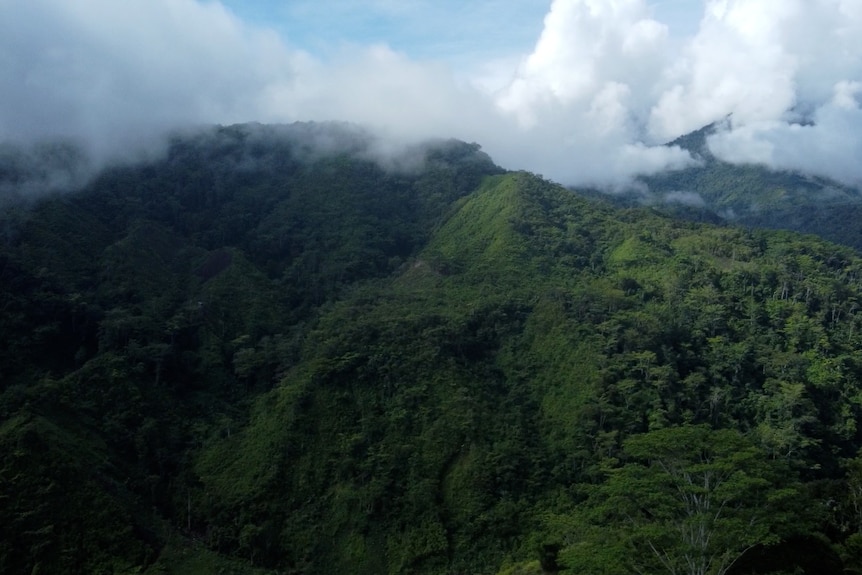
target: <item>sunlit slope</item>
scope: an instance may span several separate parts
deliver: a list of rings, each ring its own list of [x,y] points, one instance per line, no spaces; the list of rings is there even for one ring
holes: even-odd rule
[[[201,483],[194,496],[199,522],[221,524],[221,549],[319,573],[491,572],[507,561],[529,565],[539,547],[586,534],[576,486],[600,482],[603,468],[621,456],[621,442],[633,434],[698,422],[743,431],[765,456],[787,458],[795,474],[816,467],[825,475],[839,473],[840,457],[853,455],[860,440],[854,422],[861,406],[853,399],[862,362],[857,302],[861,264],[849,251],[810,238],[689,225],[635,211],[621,212],[598,207],[530,174],[516,173],[488,178],[478,190],[458,201],[421,252],[390,279],[331,306],[308,337],[299,360],[274,390],[258,400],[247,429],[206,445],[193,468]],[[220,517],[243,518],[227,528]]]

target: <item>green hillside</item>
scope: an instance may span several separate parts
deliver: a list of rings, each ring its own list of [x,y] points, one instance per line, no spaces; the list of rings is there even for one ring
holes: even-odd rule
[[[782,229],[819,235],[827,240],[862,249],[862,228],[858,224],[862,209],[862,190],[826,178],[795,172],[773,170],[764,165],[748,164],[732,164],[716,158],[708,148],[707,137],[717,129],[713,124],[672,141],[667,145],[675,145],[687,150],[700,161],[699,165],[676,171],[669,171],[640,179],[655,197],[664,202],[663,211],[689,219],[710,220],[718,216],[734,224],[759,228]],[[639,201],[633,197],[629,201]]]
[[[731,164],[715,157],[709,149],[706,138],[717,130],[713,124],[672,141],[668,145],[681,147],[700,160],[702,165],[680,170],[666,172],[644,179],[649,186],[659,191],[683,190],[697,193],[711,209],[738,217],[743,217],[765,211],[815,205],[834,204],[859,204],[862,198],[859,190],[825,178],[798,173],[772,170],[765,166],[753,164]]]
[[[0,472],[0,573],[507,573],[837,573],[862,570],[860,415],[862,411],[862,262],[853,251],[809,236],[685,223],[641,209],[615,209],[523,172],[505,173],[474,145],[453,141],[427,144],[385,168],[372,160],[373,141],[347,125],[237,126],[177,139],[162,161],[106,171],[79,193],[46,198],[30,208],[5,208],[0,267],[0,336]]]

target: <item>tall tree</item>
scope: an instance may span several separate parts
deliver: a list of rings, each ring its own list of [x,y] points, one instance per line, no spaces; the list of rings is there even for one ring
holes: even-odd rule
[[[744,436],[733,430],[714,430],[706,426],[687,426],[663,429],[632,437],[624,443],[624,454],[631,460],[626,465],[610,470],[608,480],[597,491],[600,509],[606,517],[616,517],[623,525],[629,545],[633,547],[631,567],[634,572],[641,573],[664,571],[673,575],[723,575],[751,548],[779,541],[786,519],[787,502],[797,494],[783,471],[781,463],[770,460]]]

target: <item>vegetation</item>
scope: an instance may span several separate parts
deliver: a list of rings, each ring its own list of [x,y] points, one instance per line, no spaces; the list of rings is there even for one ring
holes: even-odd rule
[[[0,571],[14,573],[523,573],[814,573],[862,570],[862,433],[857,424],[862,408],[862,260],[852,251],[811,237],[683,222],[642,209],[617,209],[566,190],[528,173],[505,173],[474,145],[455,141],[431,143],[383,166],[370,159],[374,142],[347,125],[235,126],[177,139],[159,162],[105,171],[78,193],[48,197],[28,208],[4,207],[4,240],[0,247],[0,434]]]
[[[648,203],[665,213],[696,221],[718,222],[724,220],[737,225],[759,228],[781,229],[816,234],[831,241],[862,249],[862,233],[857,225],[862,209],[862,196],[859,189],[825,178],[794,172],[773,170],[764,165],[748,164],[731,164],[714,157],[707,144],[707,137],[717,129],[713,124],[669,142],[688,150],[700,164],[681,170],[665,172],[641,179],[651,192],[645,197],[637,193],[618,196],[616,202],[631,205]]]

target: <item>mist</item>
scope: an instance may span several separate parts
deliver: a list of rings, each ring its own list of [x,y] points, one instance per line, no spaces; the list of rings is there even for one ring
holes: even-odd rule
[[[556,0],[549,3],[541,33],[530,52],[465,69],[444,58],[416,57],[385,44],[340,44],[315,54],[273,29],[246,22],[221,3],[192,0],[81,0],[0,0],[5,15],[0,21],[0,141],[25,147],[56,139],[80,144],[93,166],[158,155],[166,133],[195,126],[249,122],[343,121],[360,124],[388,143],[380,149],[397,150],[428,138],[454,138],[480,143],[497,163],[509,169],[527,169],[567,185],[623,186],[634,177],[688,166],[697,161],[684,150],[662,144],[700,127],[730,117],[723,130],[709,138],[710,151],[723,160],[814,173],[857,186],[862,180],[862,109],[862,42],[862,3],[850,0],[709,0],[702,3],[697,21],[688,26],[661,21],[654,3],[643,0]]]

